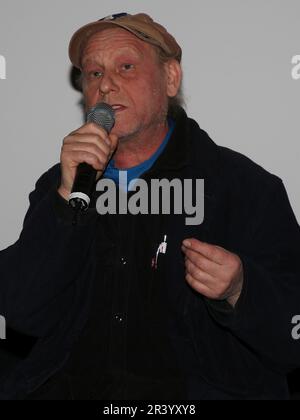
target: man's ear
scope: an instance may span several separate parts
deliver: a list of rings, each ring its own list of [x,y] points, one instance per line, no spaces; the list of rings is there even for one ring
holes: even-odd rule
[[[182,69],[180,64],[177,60],[173,59],[165,63],[165,67],[167,80],[167,93],[168,97],[175,97],[177,94],[180,88],[182,80]]]

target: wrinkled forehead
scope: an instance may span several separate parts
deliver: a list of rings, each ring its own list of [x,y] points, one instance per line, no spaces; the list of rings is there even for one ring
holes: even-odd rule
[[[82,48],[81,57],[81,64],[83,65],[92,60],[96,56],[103,54],[116,55],[124,53],[129,53],[138,57],[155,55],[155,47],[139,38],[125,29],[119,28],[106,28],[93,34],[86,40]]]

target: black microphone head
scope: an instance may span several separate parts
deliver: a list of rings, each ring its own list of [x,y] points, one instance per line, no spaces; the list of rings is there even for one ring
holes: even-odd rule
[[[109,105],[105,103],[98,103],[98,104],[90,109],[87,113],[87,122],[91,122],[95,123],[101,127],[105,129],[108,134],[110,133],[115,123],[115,113],[112,107]]]

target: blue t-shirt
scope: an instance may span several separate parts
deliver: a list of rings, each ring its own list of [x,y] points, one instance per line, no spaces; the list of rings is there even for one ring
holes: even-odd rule
[[[125,185],[119,185],[119,175],[120,171],[127,172],[127,190],[129,184],[132,180],[137,179],[152,167],[155,162],[162,153],[167,145],[174,130],[175,124],[174,120],[169,118],[168,121],[169,125],[169,129],[167,134],[164,140],[158,149],[149,159],[134,167],[128,169],[124,169],[120,170],[114,166],[114,160],[112,159],[109,163],[103,175],[104,178],[112,179],[121,189],[125,190]]]

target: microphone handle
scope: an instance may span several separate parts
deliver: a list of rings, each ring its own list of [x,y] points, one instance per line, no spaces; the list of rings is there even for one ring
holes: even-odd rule
[[[69,198],[69,204],[75,209],[84,211],[88,209],[90,204],[91,198],[96,180],[97,171],[90,165],[84,162],[78,165],[76,175],[73,186],[71,194]]]

